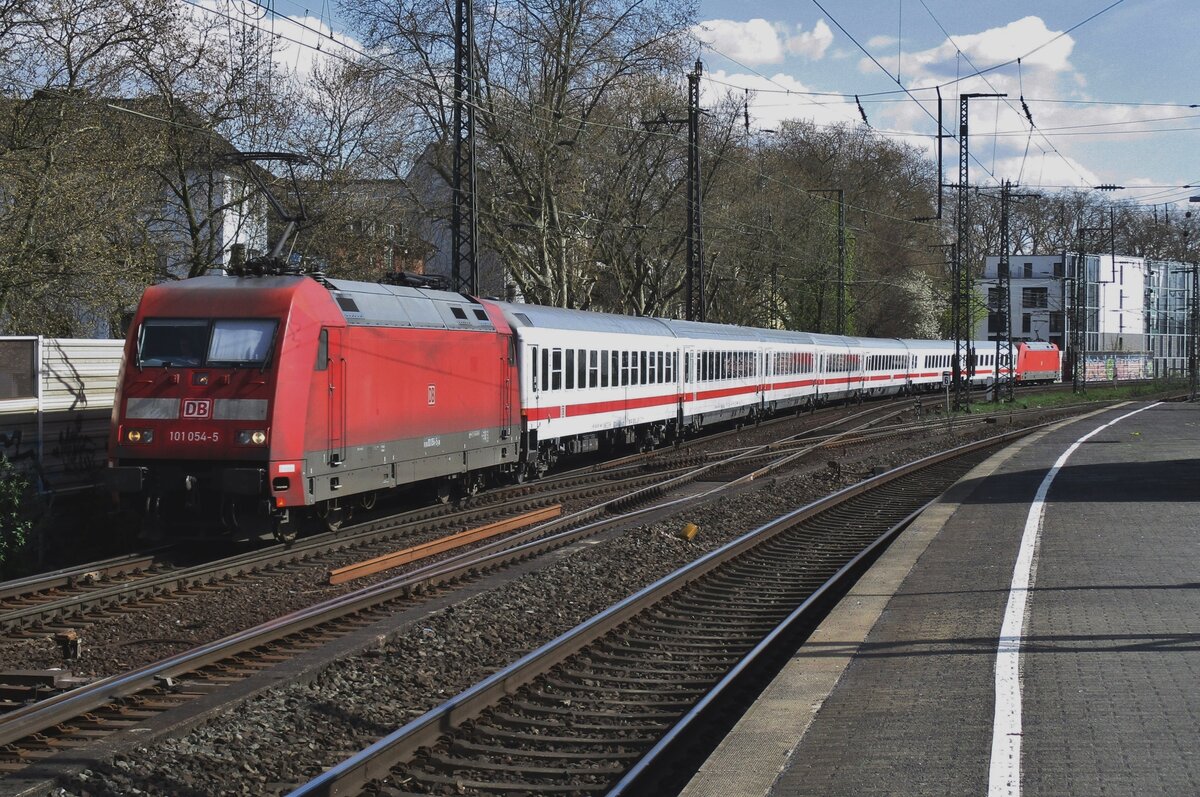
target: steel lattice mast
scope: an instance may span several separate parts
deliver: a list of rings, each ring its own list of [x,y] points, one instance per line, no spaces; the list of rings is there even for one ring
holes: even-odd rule
[[[452,248],[451,255],[451,280],[453,290],[474,295],[478,292],[475,144],[475,109],[477,96],[474,65],[473,27],[473,0],[456,0],[455,19],[455,67],[454,78],[452,208],[451,221]]]

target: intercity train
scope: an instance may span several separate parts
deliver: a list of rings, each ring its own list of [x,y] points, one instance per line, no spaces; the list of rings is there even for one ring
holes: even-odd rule
[[[953,368],[954,342],[838,336],[571,310],[474,298],[460,293],[396,284],[365,283],[298,274],[205,276],[147,288],[130,328],[113,413],[106,483],[148,524],[171,534],[188,520],[236,537],[272,533],[287,541],[305,524],[337,528],[356,507],[371,507],[381,494],[403,487],[426,488],[438,501],[473,493],[488,484],[537,477],[571,454],[658,446],[679,440],[713,423],[754,420],[824,402],[941,389]],[[971,382],[981,387],[999,378],[1052,381],[1058,378],[1061,354],[1052,344],[1020,344],[1015,365],[996,361],[994,342],[978,341]]]

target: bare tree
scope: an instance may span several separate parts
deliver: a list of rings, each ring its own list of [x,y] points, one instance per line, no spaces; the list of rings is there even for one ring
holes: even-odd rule
[[[300,150],[314,161],[303,187],[307,204],[315,211],[315,221],[302,232],[302,250],[306,257],[322,260],[331,274],[362,279],[378,279],[390,271],[415,270],[426,253],[416,233],[414,206],[420,198],[410,190],[404,177],[424,145],[424,137],[414,133],[414,109],[377,62],[365,58],[319,61],[297,94],[300,112],[294,129]]]
[[[4,7],[5,48],[0,55],[1,82],[11,89],[0,110],[0,322],[9,331],[86,335],[105,323],[114,324],[120,308],[143,283],[137,277],[149,260],[145,238],[137,232],[136,217],[148,187],[135,165],[144,148],[139,139],[126,140],[113,126],[114,109],[97,99],[118,88],[130,74],[129,46],[161,30],[164,8],[157,2],[104,2],[100,0],[33,0]]]
[[[477,81],[479,101],[476,116],[483,140],[479,152],[486,198],[481,204],[480,225],[484,245],[497,252],[523,295],[531,301],[562,306],[587,306],[594,286],[593,218],[586,209],[591,160],[603,156],[603,133],[596,117],[619,89],[645,76],[680,70],[691,7],[687,0],[572,0],[551,3],[532,0],[505,0],[477,10],[475,28],[478,45]],[[382,3],[353,0],[346,5],[373,47],[390,49],[389,58],[400,65],[402,89],[420,100],[427,125],[442,142],[448,140],[453,57],[452,6],[439,0],[394,0]],[[444,148],[436,168],[448,183],[449,162]]]
[[[252,22],[229,14],[192,13],[177,8],[168,27],[155,37],[139,40],[133,50],[136,83],[146,98],[130,104],[154,126],[152,137],[159,153],[145,164],[161,183],[165,195],[146,222],[159,241],[158,279],[198,276],[224,261],[234,240],[251,241],[252,249],[266,246],[262,200],[250,201],[256,190],[232,157],[239,151],[284,149],[284,132],[293,122],[289,114],[293,90],[290,78],[276,62],[277,41]]]

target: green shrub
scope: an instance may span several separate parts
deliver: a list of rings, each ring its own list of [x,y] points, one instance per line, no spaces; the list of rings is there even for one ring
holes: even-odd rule
[[[26,511],[26,499],[30,486],[26,477],[4,456],[0,453],[0,566],[11,562],[24,546],[32,526],[32,522]]]

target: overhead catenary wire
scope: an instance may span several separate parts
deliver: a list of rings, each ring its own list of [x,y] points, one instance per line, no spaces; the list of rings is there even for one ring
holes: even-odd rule
[[[358,48],[354,47],[343,41],[334,39],[340,46],[360,56],[368,59],[377,63],[383,68],[394,71],[394,68],[387,64],[377,57]],[[1105,11],[1119,4],[1122,0],[1118,0],[1118,2],[1110,4],[1109,6],[1070,28],[1062,34],[1034,48],[1027,53],[1020,57],[1024,58],[1035,52],[1063,35],[1072,31],[1089,21],[1095,18]],[[293,19],[292,22],[300,27],[310,31],[318,33],[320,35],[326,35],[324,31],[316,31],[310,26],[302,22]],[[422,85],[444,94],[446,93],[446,90],[439,86],[421,81],[417,81],[418,85]],[[880,131],[890,135],[915,135],[928,137],[928,134],[887,131]],[[589,124],[605,126],[605,127],[632,130],[632,128],[627,126],[615,126],[607,123],[589,122]],[[278,12],[264,5],[256,0],[250,0],[253,4],[263,8],[266,13],[278,14]],[[1004,135],[1028,135],[1028,131],[1024,130],[1010,132],[1005,130]],[[970,155],[973,161],[988,172],[986,165],[981,163],[974,155]],[[307,43],[285,37],[288,40],[296,43],[301,46],[312,46]],[[201,8],[206,8],[193,0],[186,0],[184,1]],[[1169,128],[1164,132],[1175,130],[1179,128]],[[891,217],[892,218],[899,221],[907,221],[907,220]],[[966,79],[973,75],[967,75],[960,79]],[[942,85],[953,85],[953,81]],[[489,111],[487,109],[480,109],[477,105],[477,110]],[[1189,107],[1180,105],[1178,106],[1167,106],[1170,107]],[[1013,63],[1018,59],[1012,59],[1012,61],[1005,63]],[[1061,154],[1054,149],[1061,159]],[[582,122],[585,120],[579,119],[575,120]],[[984,72],[991,71],[985,68]],[[1053,150],[1053,145],[1048,142]],[[852,95],[842,95],[845,96],[854,96]],[[328,50],[325,54],[329,54]],[[786,92],[786,88],[782,87]],[[1077,174],[1079,170],[1075,170]],[[870,212],[870,210],[862,209]],[[711,155],[712,153],[705,153]],[[995,180],[994,175],[992,176]]]

